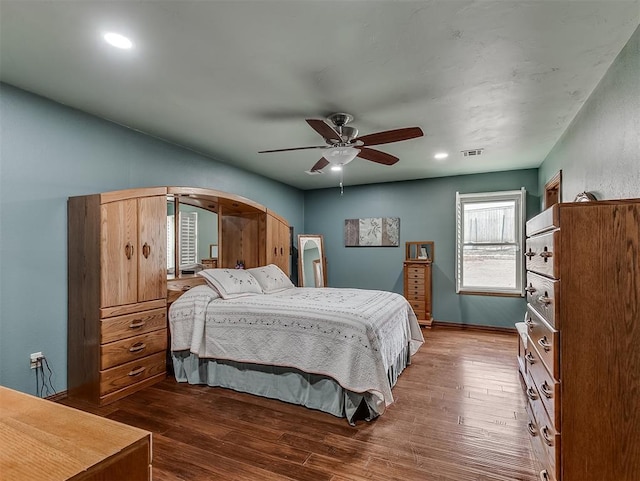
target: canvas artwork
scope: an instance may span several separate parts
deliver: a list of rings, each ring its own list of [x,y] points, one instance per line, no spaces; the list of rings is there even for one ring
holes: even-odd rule
[[[386,218],[377,218],[345,219],[345,247],[382,246],[399,246],[399,238],[400,218],[392,217]]]

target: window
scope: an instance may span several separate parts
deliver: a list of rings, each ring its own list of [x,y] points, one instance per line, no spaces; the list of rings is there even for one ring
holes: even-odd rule
[[[179,212],[179,229],[180,267],[187,266],[197,263],[198,241],[197,234],[198,212]],[[174,252],[175,245],[174,236],[174,214],[167,216],[167,268],[169,272],[173,272],[175,255]]]
[[[180,264],[181,267],[186,265],[197,264],[197,259],[198,246],[197,237],[197,228],[198,212],[179,212],[179,228]]]
[[[523,230],[526,192],[524,188],[519,191],[467,194],[456,194],[457,293],[506,295],[523,295],[523,260],[522,256]]]

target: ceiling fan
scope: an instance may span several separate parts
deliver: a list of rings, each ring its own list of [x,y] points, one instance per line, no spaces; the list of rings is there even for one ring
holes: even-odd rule
[[[421,127],[413,127],[389,130],[358,137],[358,129],[345,125],[353,120],[353,116],[346,113],[334,113],[325,120],[317,119],[306,119],[307,124],[323,137],[326,145],[311,146],[261,151],[258,153],[268,153],[312,149],[324,149],[323,156],[309,171],[313,173],[319,172],[328,165],[343,166],[350,162],[356,157],[386,165],[392,165],[398,162],[399,158],[389,154],[369,147],[373,145],[378,145],[413,139],[424,135]]]

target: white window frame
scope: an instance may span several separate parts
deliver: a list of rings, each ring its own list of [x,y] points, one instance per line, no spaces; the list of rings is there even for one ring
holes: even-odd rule
[[[198,213],[194,211],[181,212],[179,214],[179,259],[180,269],[184,266],[190,266],[198,262]]]
[[[518,296],[524,297],[524,262],[522,254],[524,247],[524,226],[526,217],[526,190],[522,187],[520,190],[464,194],[456,193],[456,293],[463,294]],[[515,216],[515,226],[516,230],[515,237],[515,242],[503,243],[494,243],[490,245],[513,245],[516,249],[516,286],[512,288],[507,286],[501,287],[472,286],[464,284],[463,272],[464,232],[464,204],[492,202],[516,201]]]
[[[179,260],[180,268],[196,264],[198,260],[198,219],[197,212],[193,211],[187,212],[179,212],[179,233],[178,237],[179,241]],[[175,258],[174,247],[175,249],[175,234],[174,215],[167,215],[167,268],[169,272],[174,268]]]

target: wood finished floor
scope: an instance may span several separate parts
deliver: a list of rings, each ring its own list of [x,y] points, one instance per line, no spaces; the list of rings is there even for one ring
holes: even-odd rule
[[[178,384],[171,378],[108,406],[91,410],[97,414],[153,432],[153,477],[154,481],[175,480],[273,481],[279,480],[328,481],[396,480],[409,481],[537,481],[526,426],[525,400],[518,377],[516,361],[517,340],[515,335],[437,328],[424,331],[426,342],[401,376],[393,392],[396,402],[379,418],[371,423],[360,422],[353,428],[343,419],[294,405],[218,388]]]

